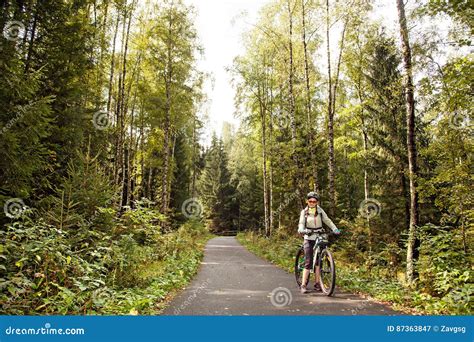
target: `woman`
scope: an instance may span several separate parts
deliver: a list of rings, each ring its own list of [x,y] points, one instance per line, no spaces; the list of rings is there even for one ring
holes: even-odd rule
[[[340,234],[339,230],[325,212],[319,205],[319,201],[320,199],[318,194],[314,192],[310,192],[307,196],[307,207],[301,211],[298,228],[298,233],[304,236],[304,241],[305,267],[303,271],[303,276],[301,288],[301,293],[306,293],[308,292],[306,284],[308,282],[313,260],[313,250],[317,236],[320,235],[326,235],[322,224],[323,222],[336,234]],[[321,291],[319,280],[319,267],[316,267],[315,274],[315,282],[314,289],[317,291]]]

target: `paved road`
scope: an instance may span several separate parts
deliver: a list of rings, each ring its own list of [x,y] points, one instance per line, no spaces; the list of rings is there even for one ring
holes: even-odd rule
[[[204,258],[197,276],[170,304],[163,312],[164,315],[394,315],[399,314],[386,306],[366,300],[356,295],[342,292],[337,288],[333,297],[328,297],[316,292],[301,294],[298,289],[293,275],[256,256],[245,248],[233,237],[218,237],[210,240],[206,246]]]

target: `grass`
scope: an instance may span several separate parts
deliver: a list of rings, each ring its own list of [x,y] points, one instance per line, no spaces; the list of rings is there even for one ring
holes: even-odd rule
[[[151,315],[161,314],[160,313],[179,290],[189,283],[197,272],[201,261],[203,257],[203,250],[208,240],[214,236],[207,231],[204,227],[199,227],[197,231],[190,236],[186,236],[186,232],[181,231],[177,232],[176,241],[180,241],[174,252],[162,260],[144,263],[138,267],[136,271],[143,283],[147,284],[147,286],[138,286],[129,288],[104,290],[98,298],[99,302],[103,296],[103,307],[99,314]]]

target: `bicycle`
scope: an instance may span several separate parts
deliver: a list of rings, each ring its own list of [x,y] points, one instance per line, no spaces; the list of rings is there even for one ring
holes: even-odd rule
[[[332,296],[335,288],[336,278],[336,272],[334,259],[329,249],[328,248],[329,242],[319,235],[318,234],[313,250],[313,264],[306,285],[307,285],[311,276],[316,270],[316,266],[319,266],[320,273],[319,280],[323,293],[327,296]],[[303,245],[300,245],[297,251],[295,261],[295,277],[299,288],[302,282],[302,272],[304,268],[305,260]],[[321,229],[316,229],[306,228],[310,230],[319,230]]]

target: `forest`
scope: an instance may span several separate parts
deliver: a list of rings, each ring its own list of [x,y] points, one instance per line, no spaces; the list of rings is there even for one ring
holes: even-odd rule
[[[292,263],[299,213],[304,208],[307,191],[318,191],[322,206],[343,234],[334,242],[342,287],[412,308],[414,313],[471,314],[474,289],[472,252],[474,227],[473,154],[474,61],[473,57],[474,9],[468,0],[269,0],[259,13],[257,22],[241,36],[245,51],[227,67],[235,90],[235,113],[239,127],[226,123],[220,132],[212,132],[204,109],[210,100],[203,84],[212,76],[199,68],[198,61],[205,53],[195,26],[196,8],[182,0],[1,0],[0,5],[0,153],[0,314],[154,314],[160,311],[168,295],[191,280],[199,266],[206,241],[215,234],[236,234],[256,252],[280,264]],[[377,15],[379,5],[393,4],[395,29]]]

